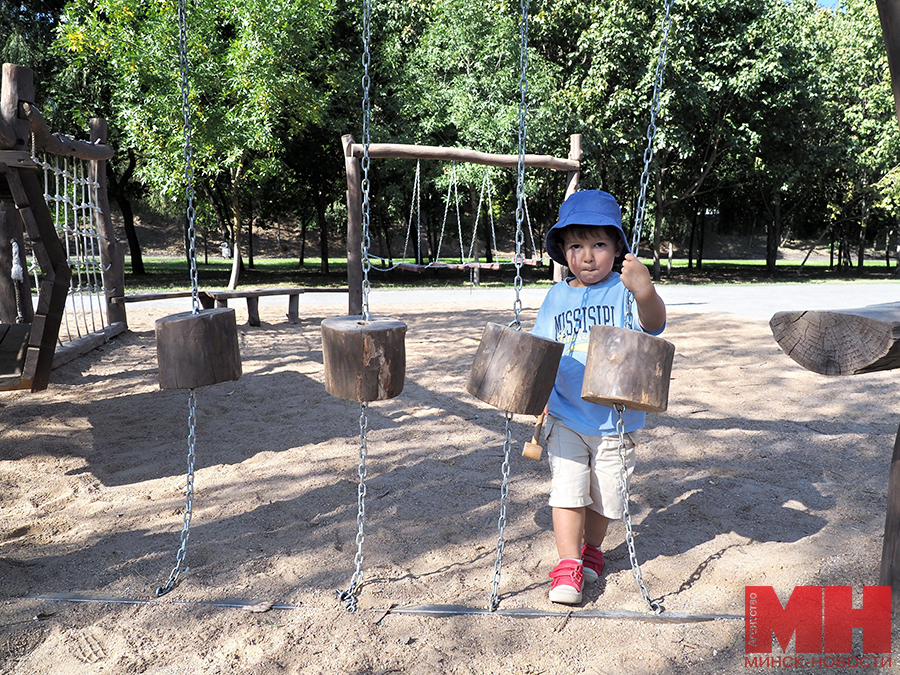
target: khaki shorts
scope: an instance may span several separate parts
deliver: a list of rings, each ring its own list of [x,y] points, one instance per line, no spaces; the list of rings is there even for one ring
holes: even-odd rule
[[[621,464],[618,449],[619,440],[617,436],[590,436],[576,432],[554,417],[548,415],[547,447],[551,473],[551,486],[549,503],[550,507],[573,508],[586,507],[610,519],[619,519],[623,517],[624,505],[622,495]],[[628,477],[632,474],[635,463],[635,445],[633,434],[625,434],[625,454]]]

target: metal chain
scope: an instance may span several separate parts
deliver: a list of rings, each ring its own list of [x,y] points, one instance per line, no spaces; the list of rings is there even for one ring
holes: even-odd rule
[[[620,467],[621,489],[623,501],[623,517],[626,533],[626,542],[633,574],[638,585],[642,597],[651,611],[658,615],[664,610],[658,602],[651,600],[648,590],[644,582],[636,554],[629,505],[629,483],[625,453],[625,430],[624,419],[625,405],[614,405],[617,415],[618,452],[621,463]]]
[[[365,516],[365,499],[367,488],[365,481],[367,474],[366,462],[367,456],[367,435],[368,423],[366,403],[361,403],[359,423],[360,431],[358,477],[359,475],[358,496],[358,508],[357,521],[358,529],[356,537],[357,551],[355,557],[355,571],[351,578],[349,587],[345,590],[338,590],[339,599],[344,602],[347,611],[353,612],[357,609],[358,593],[361,586],[363,574],[362,569]]]
[[[656,120],[660,105],[660,98],[668,46],[668,36],[671,24],[671,11],[674,0],[665,0],[665,12],[662,24],[662,33],[659,47],[654,80],[654,88],[651,101],[650,118],[646,133],[647,142],[643,157],[644,166],[640,180],[640,189],[635,211],[635,217],[631,248],[636,257],[638,255],[641,233],[646,214],[646,205],[649,180],[650,168],[654,154],[654,142],[657,131]],[[626,294],[626,328],[633,328],[632,310],[633,295],[629,290]]]
[[[188,224],[188,231],[190,274],[192,293],[192,312],[196,315],[200,310],[198,283],[198,274],[196,258],[196,235],[195,222],[196,214],[194,202],[195,193],[194,188],[194,175],[192,161],[192,146],[191,137],[192,133],[189,76],[187,33],[187,21],[185,0],[178,0],[179,46],[183,124],[184,150],[186,209],[186,213]]]
[[[523,285],[521,270],[523,263],[523,255],[524,233],[523,229],[525,192],[524,187],[527,102],[528,85],[527,76],[528,60],[529,0],[520,0],[521,13],[520,32],[520,72],[518,114],[519,119],[518,138],[518,156],[516,193],[517,197],[515,242],[516,250],[514,262],[516,271],[514,284],[515,290],[514,312],[515,318],[512,324],[517,330],[521,329],[520,315],[522,308],[521,292]]]
[[[194,471],[196,428],[196,396],[195,391],[191,389],[189,397],[189,423],[186,490],[186,496],[185,509],[181,534],[180,545],[176,555],[176,564],[172,571],[166,584],[156,589],[156,597],[160,597],[168,593],[179,583],[180,579],[187,577],[189,573],[189,567],[185,567],[182,577],[182,568],[186,556],[190,525],[192,517],[192,508],[194,492]]]
[[[511,412],[506,412],[506,424],[505,439],[503,449],[503,462],[501,468],[500,513],[498,521],[499,534],[496,546],[497,552],[494,569],[491,595],[488,608],[492,612],[499,608],[499,598],[498,591],[501,578],[502,556],[505,546],[505,538],[506,516],[508,497],[509,460],[512,441],[512,426],[513,416]]]
[[[524,164],[526,129],[525,121],[527,110],[527,73],[528,59],[527,54],[529,18],[528,14],[529,0],[520,0],[521,13],[520,32],[520,73],[519,90],[520,96],[518,108],[519,116],[518,145],[516,231],[516,252],[514,261],[516,270],[515,283],[514,319],[509,325],[517,330],[521,330],[521,315],[522,304],[520,293],[523,285],[521,271],[523,260],[522,248],[524,241],[523,225],[524,211]],[[499,607],[498,590],[501,576],[502,556],[505,544],[506,510],[507,510],[510,448],[512,440],[512,426],[513,415],[507,410],[505,437],[503,451],[500,510],[498,522],[499,533],[491,596],[488,609],[493,612]]]
[[[178,7],[180,70],[181,78],[182,108],[184,124],[184,152],[190,270],[192,293],[192,313],[197,314],[200,310],[195,238],[194,177],[192,164],[191,131],[187,49],[187,25],[185,0],[179,0]],[[189,573],[189,568],[185,568],[182,577],[182,569],[186,556],[190,525],[192,516],[194,468],[196,433],[196,395],[194,390],[190,390],[188,405],[189,409],[188,458],[186,501],[180,545],[176,555],[176,563],[166,584],[156,589],[156,596],[161,597],[173,589],[181,579]]]
[[[22,300],[22,291],[21,286],[24,281],[24,271],[21,265],[19,245],[14,239],[11,243],[12,254],[11,279],[14,287],[17,313],[16,320],[16,324],[22,324],[24,319]]]
[[[371,265],[369,258],[369,249],[371,244],[370,233],[370,182],[369,178],[370,158],[369,154],[370,136],[370,93],[371,83],[370,72],[371,56],[370,52],[371,30],[371,0],[365,0],[363,16],[363,38],[364,48],[362,60],[364,71],[362,79],[363,96],[362,101],[362,139],[364,152],[361,164],[362,172],[362,250],[361,254],[363,271],[362,292],[362,317],[364,321],[369,321],[369,294],[370,288],[369,273]]]

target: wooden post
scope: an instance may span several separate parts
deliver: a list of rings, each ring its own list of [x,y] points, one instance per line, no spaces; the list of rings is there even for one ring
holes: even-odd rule
[[[580,163],[583,157],[582,142],[582,134],[574,134],[570,136],[570,151],[567,159],[579,162],[579,167],[576,169],[567,173],[567,184],[564,199],[567,199],[578,190],[580,175]],[[559,282],[566,278],[568,271],[567,267],[553,261],[553,282]]]
[[[103,282],[105,290],[107,315],[109,323],[121,322],[127,324],[125,302],[114,303],[112,298],[123,298],[125,293],[124,268],[124,251],[117,240],[111,219],[107,187],[107,160],[90,160],[89,165],[90,178],[98,184],[97,193],[97,200],[101,213],[98,217],[99,230],[103,236],[100,245],[101,260],[103,265]],[[90,139],[92,143],[107,143],[107,121],[102,118],[91,118],[90,123]]]
[[[347,243],[349,307],[348,315],[362,315],[362,283],[363,279],[362,262],[362,198],[360,164],[358,159],[352,153],[353,138],[350,134],[342,136],[342,141],[345,157],[345,165],[347,177],[347,204],[348,208]]]
[[[900,122],[900,0],[876,0],[877,7],[881,25],[883,38],[887,52],[896,116]]]
[[[18,315],[21,310],[23,323],[31,323],[33,316],[33,308],[30,283],[30,276],[27,272],[28,264],[26,257],[27,250],[24,245],[23,226],[14,203],[11,199],[0,199],[0,324],[16,324]],[[23,280],[19,282],[11,279],[12,261],[12,245],[14,241],[18,244],[19,262],[23,270]],[[5,167],[0,167],[0,180],[6,182]]]
[[[900,612],[900,427],[896,438],[889,472],[888,491],[888,499],[883,542],[883,547],[879,578],[879,585],[891,587],[892,609],[895,616]]]
[[[33,103],[35,96],[33,72],[29,68],[7,63],[3,63],[2,86],[0,90],[0,115],[6,128],[6,134],[12,133],[15,137],[12,147],[4,148],[19,151],[27,151],[27,143],[30,136],[29,122],[20,111],[20,102]]]

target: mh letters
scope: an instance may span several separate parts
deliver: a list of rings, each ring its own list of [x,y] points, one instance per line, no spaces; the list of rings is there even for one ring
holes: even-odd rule
[[[773,633],[783,652],[795,634],[795,653],[852,653],[853,627],[862,629],[863,653],[891,653],[891,599],[890,586],[863,586],[863,608],[853,608],[852,586],[797,586],[783,607],[772,586],[746,586],[745,591],[745,653],[771,653]]]

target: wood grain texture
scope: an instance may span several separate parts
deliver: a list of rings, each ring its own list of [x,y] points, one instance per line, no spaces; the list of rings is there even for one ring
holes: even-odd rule
[[[487,323],[467,380],[466,390],[475,397],[501,410],[519,414],[539,415],[544,409],[552,389],[563,348],[561,343],[494,323]]]
[[[160,318],[155,323],[160,389],[192,389],[227,381],[238,380],[242,373],[239,345],[234,310],[230,308],[214,308],[196,313],[184,312]]]
[[[900,366],[900,303],[888,303],[855,309],[827,311],[793,311],[776,313],[770,321],[770,327],[777,343],[787,355],[806,369],[825,375],[849,375],[893,369]]]
[[[406,324],[400,321],[383,317],[371,317],[365,322],[360,314],[326,319],[321,324],[326,389],[329,394],[345,400],[364,402],[388,399],[398,396],[404,388],[406,360],[405,344]]]
[[[609,406],[623,405],[630,410],[649,412],[662,412],[667,409],[669,386],[675,349],[674,345],[663,339],[640,331],[619,327],[598,325],[591,328],[582,393],[582,398],[590,402]]]

